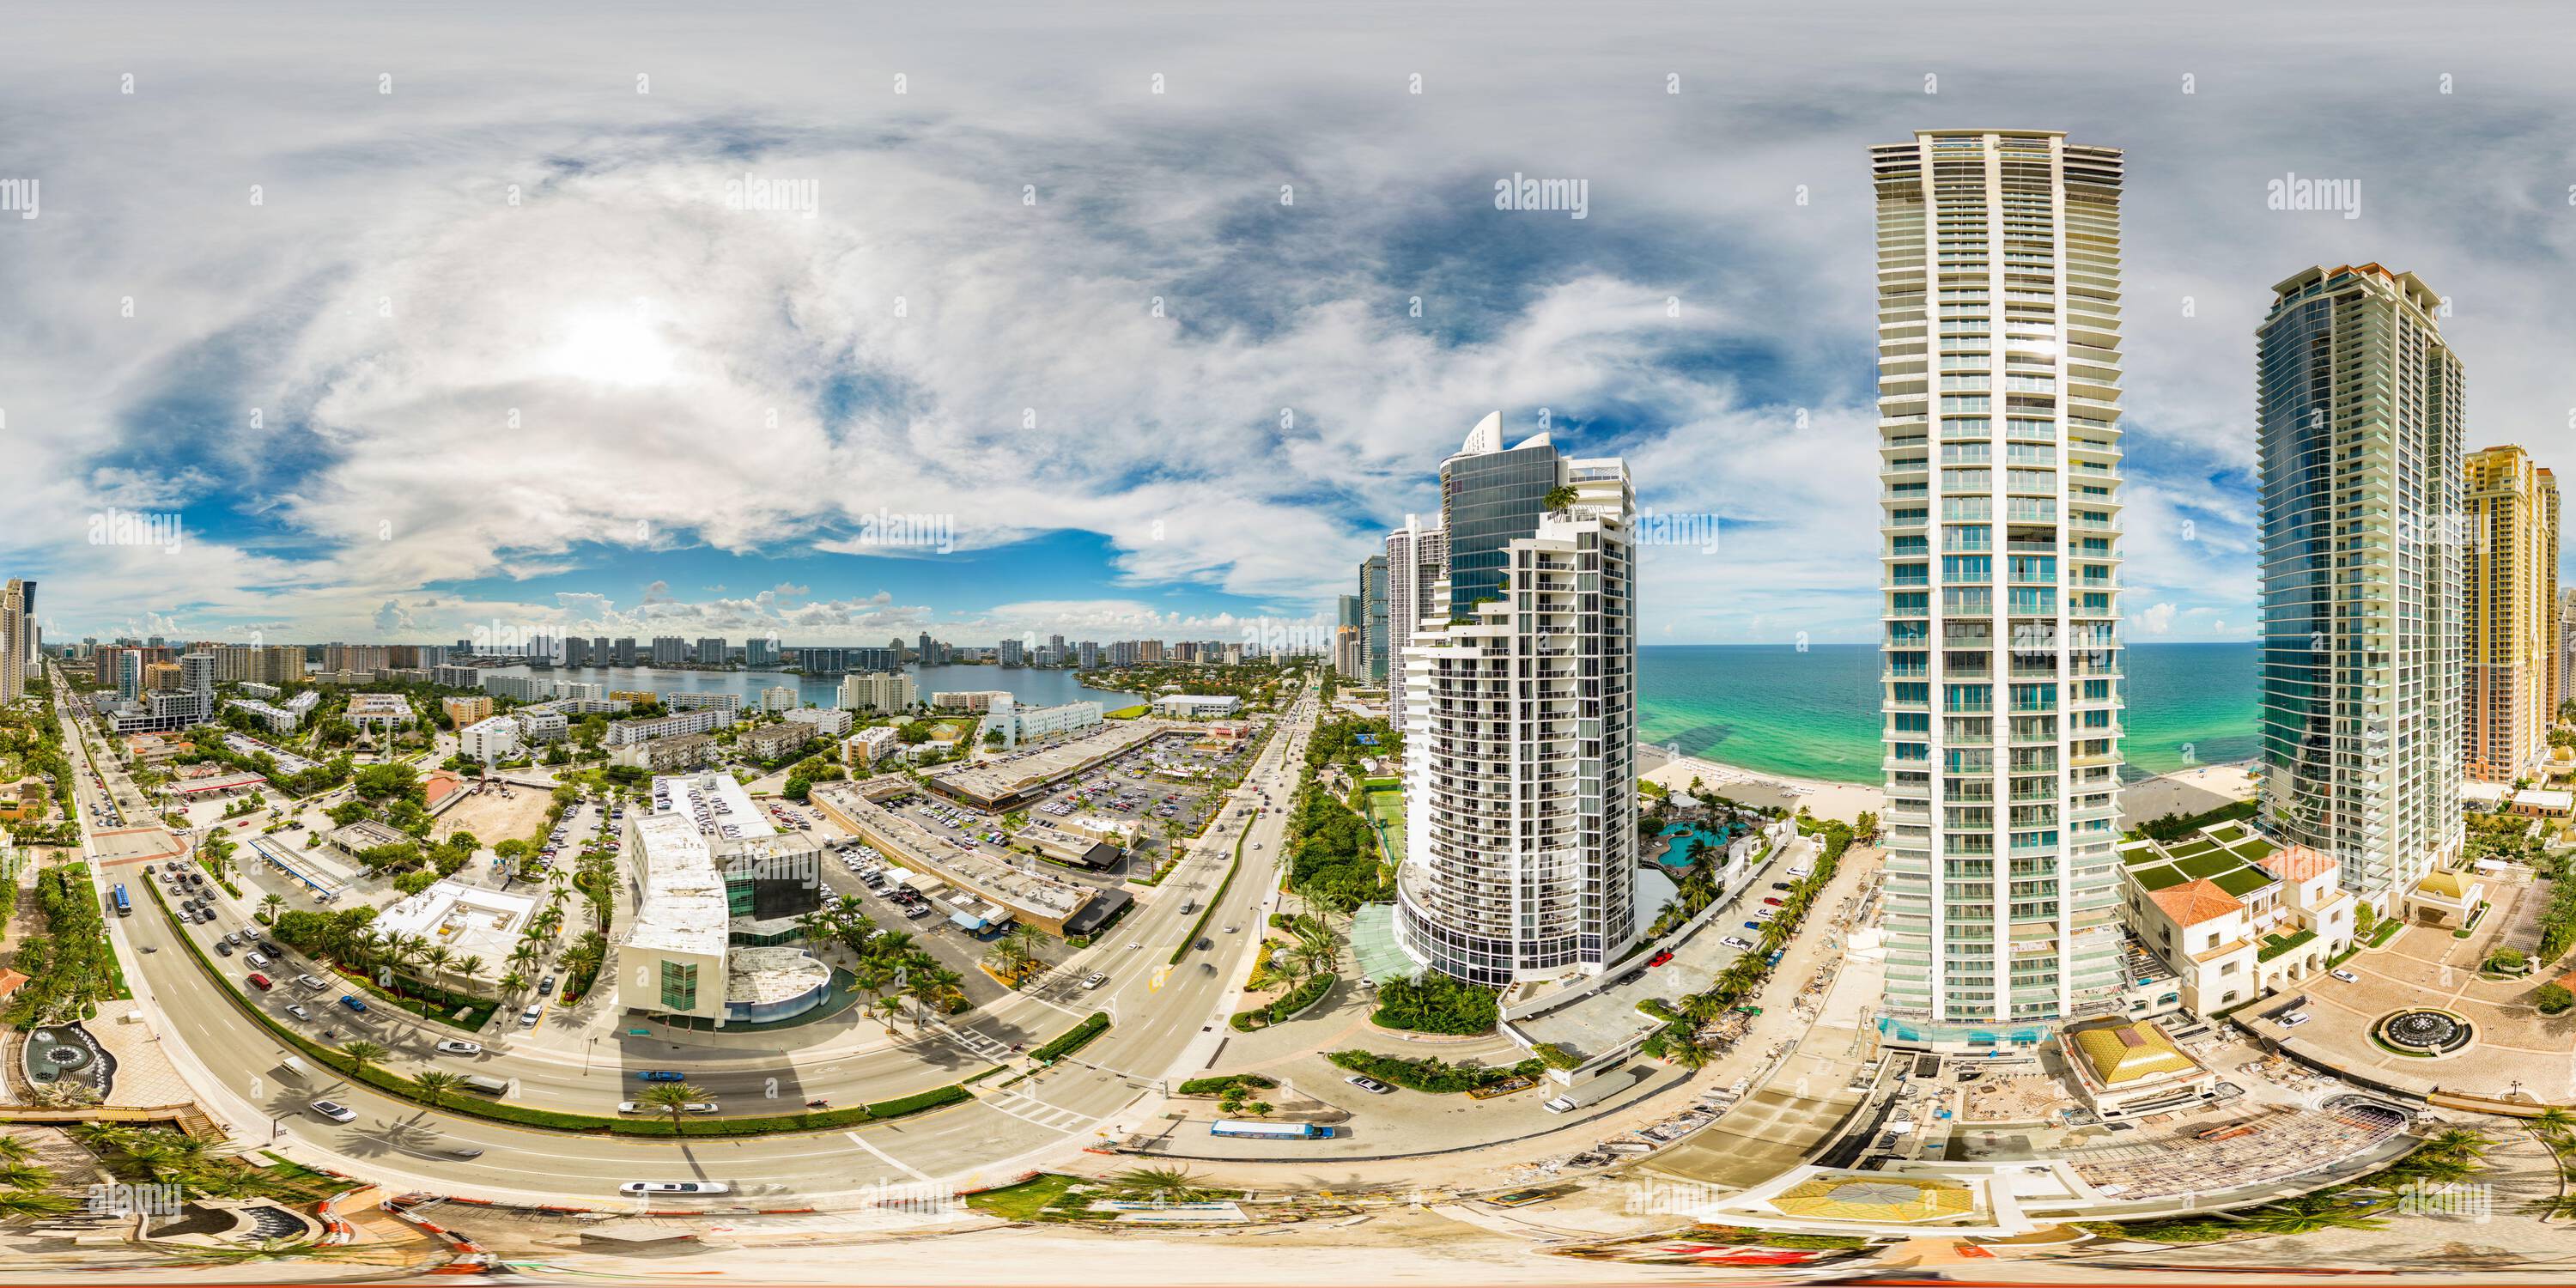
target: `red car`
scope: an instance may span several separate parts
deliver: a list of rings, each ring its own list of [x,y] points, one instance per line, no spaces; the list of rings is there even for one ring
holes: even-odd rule
[[[1784,903],[1781,899],[1774,897],[1766,897],[1763,901],[1764,904],[1770,906],[1780,906]]]
[[[263,974],[253,973],[247,976],[248,982],[263,991],[267,991],[273,987],[272,981]]]
[[[1646,965],[1650,968],[1664,966],[1673,959],[1674,954],[1668,950],[1657,952]]]

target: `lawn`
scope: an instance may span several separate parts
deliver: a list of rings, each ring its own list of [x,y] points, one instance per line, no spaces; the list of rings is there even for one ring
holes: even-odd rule
[[[2151,892],[2183,884],[2189,879],[2180,869],[2168,864],[2134,870],[2132,875],[2142,889]]]
[[[1381,828],[1390,859],[1399,863],[1404,859],[1405,824],[1403,798],[1400,789],[1378,789],[1369,791],[1365,798],[1369,818]]]
[[[2188,856],[2177,856],[2176,864],[2182,872],[2193,877],[2208,878],[2242,867],[2241,861],[2231,854],[2222,851],[2202,853]]]
[[[2256,891],[2276,883],[2274,878],[2263,872],[2252,868],[2238,868],[2212,878],[2217,885],[2231,895],[2242,898]]]
[[[963,1196],[968,1208],[1011,1220],[1030,1221],[1042,1219],[1049,1207],[1063,1199],[1083,1181],[1079,1178],[1060,1174],[1046,1173],[1014,1185]]]

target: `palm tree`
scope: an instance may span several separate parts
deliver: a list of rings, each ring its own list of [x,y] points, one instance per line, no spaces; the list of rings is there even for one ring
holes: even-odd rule
[[[352,1040],[342,1045],[341,1053],[353,1062],[359,1073],[363,1074],[370,1064],[384,1059],[389,1053],[385,1047],[368,1040]]]
[[[51,1185],[55,1177],[54,1169],[30,1162],[19,1162],[0,1165],[0,1187],[23,1190],[43,1189]]]
[[[486,965],[484,959],[478,955],[469,954],[455,963],[455,971],[461,979],[470,980],[480,975]]]
[[[1666,1059],[1676,1066],[1694,1072],[1708,1065],[1715,1057],[1715,1053],[1695,1037],[1667,1043]]]
[[[2385,1221],[2369,1214],[2373,1209],[2343,1206],[2328,1198],[2308,1196],[2302,1198],[2257,1209],[2238,1218],[2239,1227],[2253,1232],[2278,1235],[2297,1235],[2332,1229],[2376,1230],[2386,1227]]]
[[[687,1105],[703,1101],[707,1093],[694,1085],[683,1082],[657,1084],[641,1093],[639,1100],[646,1106],[662,1110],[668,1114],[675,1136],[678,1132],[681,1117]]]
[[[430,969],[432,980],[437,980],[453,957],[453,951],[444,944],[430,946],[423,955],[423,960]]]
[[[1159,1201],[1176,1203],[1201,1202],[1213,1198],[1216,1192],[1198,1183],[1194,1173],[1183,1167],[1147,1167],[1128,1170],[1110,1178],[1113,1185],[1126,1192],[1151,1196]]]
[[[425,1101],[434,1108],[442,1106],[447,1096],[463,1087],[464,1075],[434,1070],[417,1074],[413,1081]]]
[[[504,973],[496,982],[497,986],[505,992],[514,992],[526,988],[530,982],[529,977],[519,970],[514,969]]]
[[[27,1217],[60,1215],[71,1211],[78,1206],[78,1202],[68,1195],[49,1190],[26,1189],[0,1192],[0,1216]]]
[[[14,1136],[0,1135],[0,1164],[15,1164],[32,1160],[35,1150],[24,1140]]]
[[[285,899],[279,895],[271,893],[262,898],[260,905],[261,909],[268,914],[267,920],[273,924],[275,919],[277,910],[285,904]]]

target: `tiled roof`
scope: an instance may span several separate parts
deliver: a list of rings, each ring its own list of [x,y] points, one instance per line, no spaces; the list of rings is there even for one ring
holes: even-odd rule
[[[2152,892],[2148,896],[2177,924],[2190,927],[2244,910],[2244,905],[2212,880],[2198,879]]]
[[[2294,844],[2256,861],[2258,865],[2283,881],[2298,882],[2335,870],[2338,865],[2335,859],[2306,845]]]

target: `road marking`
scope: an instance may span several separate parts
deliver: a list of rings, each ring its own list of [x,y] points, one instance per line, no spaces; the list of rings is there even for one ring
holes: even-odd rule
[[[862,1137],[859,1133],[853,1131],[846,1133],[848,1139],[881,1161],[906,1173],[917,1180],[927,1181],[931,1179],[927,1174],[897,1159]]]

